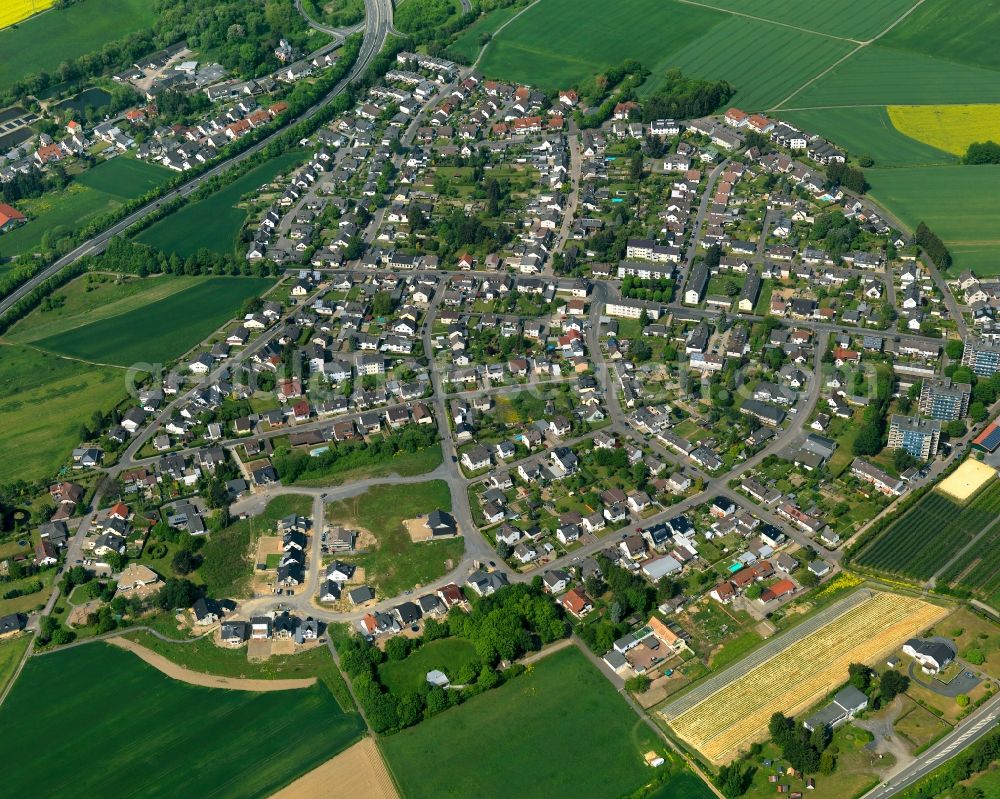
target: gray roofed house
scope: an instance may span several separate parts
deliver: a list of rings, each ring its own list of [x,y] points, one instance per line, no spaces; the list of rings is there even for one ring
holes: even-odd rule
[[[850,719],[854,718],[856,714],[866,709],[868,705],[868,697],[854,686],[849,685],[834,695],[834,701],[804,721],[804,726],[809,730],[824,728],[834,729]]]
[[[0,617],[0,636],[9,635],[20,631],[25,628],[27,621],[27,617],[19,613],[15,613]]]
[[[375,592],[370,586],[364,585],[356,588],[348,592],[348,597],[351,602],[356,605],[375,599]]]

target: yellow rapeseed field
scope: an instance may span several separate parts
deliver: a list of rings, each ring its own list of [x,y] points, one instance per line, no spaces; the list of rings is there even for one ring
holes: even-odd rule
[[[10,26],[34,14],[47,9],[54,5],[55,0],[3,0],[0,4],[0,29]]]
[[[887,110],[894,127],[905,135],[944,151],[960,156],[964,155],[971,143],[991,140],[1000,142],[1000,104],[956,104],[952,105],[900,105],[888,106]]]
[[[910,597],[873,591],[870,597],[769,659],[747,671],[698,703],[667,721],[677,734],[715,764],[730,762],[748,744],[765,736],[771,715],[776,712],[794,715],[807,709],[847,678],[849,665],[856,662],[873,663],[948,614],[946,609]]]

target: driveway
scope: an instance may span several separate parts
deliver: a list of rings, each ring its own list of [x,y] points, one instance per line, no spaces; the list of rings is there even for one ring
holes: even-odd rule
[[[911,662],[908,671],[908,675],[911,680],[921,686],[941,696],[953,698],[961,694],[969,694],[982,680],[973,673],[967,669],[950,682],[946,684],[924,674],[916,669],[916,663]]]

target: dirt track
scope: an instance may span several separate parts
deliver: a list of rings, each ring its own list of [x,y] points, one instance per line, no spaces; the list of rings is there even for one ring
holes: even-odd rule
[[[271,799],[327,799],[334,796],[349,796],[355,799],[399,799],[399,795],[374,740],[367,737],[303,776],[271,797]]]
[[[235,678],[212,675],[196,672],[178,665],[161,655],[131,640],[119,637],[108,638],[106,642],[131,652],[161,672],[174,679],[194,685],[205,687],[260,692],[289,690],[310,687],[316,682],[316,678],[294,679],[255,679]]]

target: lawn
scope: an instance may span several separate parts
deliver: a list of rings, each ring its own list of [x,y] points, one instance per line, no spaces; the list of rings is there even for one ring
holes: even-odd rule
[[[294,485],[305,486],[331,486],[368,478],[397,474],[401,476],[410,476],[428,473],[439,467],[443,459],[441,445],[437,443],[429,447],[415,452],[400,451],[389,460],[383,463],[339,471],[333,470],[322,476],[313,476],[296,480]]]
[[[0,483],[16,479],[33,480],[51,477],[68,458],[73,448],[78,445],[80,424],[89,422],[95,410],[107,411],[126,395],[127,387],[123,370],[88,365],[19,345],[0,345],[0,426],[5,432],[4,458],[0,458]]]
[[[326,684],[343,709],[353,712],[354,706],[342,676],[333,659],[329,647],[322,645],[294,655],[274,655],[263,661],[248,661],[246,648],[231,649],[218,646],[208,637],[180,644],[167,642],[145,631],[138,630],[125,633],[126,637],[160,654],[181,666],[197,672],[228,677],[255,679],[300,679],[315,676]]]
[[[668,66],[680,68],[685,74],[700,78],[729,81],[737,90],[730,103],[748,111],[767,109],[779,103],[807,81],[848,53],[854,46],[847,42],[741,17],[731,17],[670,56]],[[748,59],[744,49],[732,45],[741,41],[751,41],[769,55],[765,58]],[[642,87],[643,94],[657,89],[657,77],[655,73]]]
[[[947,105],[891,106],[887,112],[894,126],[907,136],[958,156],[963,156],[972,142],[1000,141],[1000,104],[951,104]]]
[[[951,154],[907,135],[896,128],[885,106],[866,106],[783,112],[779,116],[803,130],[818,134],[836,143],[847,150],[850,155],[855,156],[866,154],[872,157],[878,167],[953,164],[957,160]]]
[[[44,774],[45,792],[49,797],[108,796],[168,796],[265,797],[358,740],[365,726],[358,715],[343,713],[324,684],[294,691],[259,693],[194,687],[165,676],[130,653],[96,643],[31,659],[0,712],[3,729],[18,730],[17,746],[4,748],[0,760],[5,776],[5,791],[24,796],[37,794],[40,777],[37,761],[26,753],[45,751],[61,768]],[[87,731],[67,736],[66,730]]]
[[[445,797],[492,796],[542,797],[552,799],[584,795],[591,799],[628,796],[654,777],[641,755],[652,749],[662,753],[666,750],[658,738],[633,712],[579,650],[573,646],[550,655],[532,667],[528,673],[383,741],[387,762],[407,799],[441,799]],[[708,796],[707,789],[686,795],[693,797]],[[681,780],[689,773],[678,768]]]
[[[919,54],[873,45],[861,50],[784,104],[789,108],[808,108],[821,106],[956,103],[983,103],[1000,102],[1000,76],[994,71]]]
[[[425,644],[401,661],[387,661],[379,666],[379,679],[393,694],[400,695],[410,692],[419,692],[426,683],[426,676],[429,671],[437,669],[444,672],[454,683],[458,683],[457,676],[463,666],[480,663],[474,645],[466,639],[450,637]]]
[[[203,248],[220,253],[233,253],[240,230],[247,217],[247,211],[237,206],[242,196],[249,193],[257,194],[260,187],[271,182],[278,176],[287,172],[303,160],[305,153],[300,150],[292,150],[260,164],[222,188],[206,197],[187,204],[139,233],[135,239],[166,252],[188,257]]]
[[[1000,1],[996,0],[926,0],[902,23],[880,40],[880,45],[936,56],[948,60],[1000,70],[1000,50],[996,46],[997,31],[1000,27]]]
[[[945,241],[955,261],[953,270],[974,269],[979,274],[1000,274],[1000,234],[996,222],[1000,212],[1000,192],[995,191],[1000,182],[1000,166],[943,166],[930,168],[871,169],[865,172],[871,186],[871,196],[890,210],[911,230],[922,220]]]
[[[20,634],[15,637],[4,641],[0,641],[0,694],[2,694],[8,683],[12,678],[23,655],[32,639],[32,634]]]
[[[87,273],[55,291],[52,297],[58,304],[49,310],[37,309],[15,324],[5,335],[14,342],[27,343],[139,308],[202,282],[202,277],[165,275],[140,278],[134,276],[102,273]]]
[[[952,615],[937,625],[932,632],[953,639],[960,654],[964,654],[969,648],[975,648],[983,654],[985,660],[980,669],[994,678],[1000,677],[1000,627],[980,614],[976,613],[965,607],[959,607]]]
[[[273,281],[261,278],[209,277],[168,296],[119,314],[37,340],[34,344],[44,349],[99,363],[130,366],[136,363],[160,363],[170,361],[182,355],[235,315],[245,300],[261,293],[272,285]]]
[[[541,0],[494,37],[483,53],[479,68],[488,76],[527,83],[545,89],[559,89],[578,84],[599,72],[630,58],[638,59],[655,73],[663,73],[670,65],[671,55],[728,17],[723,13],[667,0],[632,0],[628,3],[610,6],[603,0]]]
[[[252,575],[254,563],[252,546],[261,535],[273,533],[278,520],[293,513],[306,516],[311,515],[312,497],[297,494],[273,497],[261,514],[237,521],[220,531],[212,534],[202,550],[204,561],[198,572],[204,581],[209,594],[213,596],[241,596],[247,592]]]
[[[124,201],[138,197],[169,179],[171,173],[165,167],[123,157],[101,163],[83,173],[61,191],[45,194],[38,198],[19,202],[17,207],[30,219],[27,223],[0,237],[0,257],[30,251],[44,242],[51,243],[118,208]]]
[[[524,6],[508,6],[495,9],[482,16],[462,32],[453,44],[448,47],[448,51],[455,54],[470,63],[474,62],[482,48],[481,37],[485,35],[491,35],[501,26],[521,10]]]
[[[374,551],[343,559],[350,560],[365,569],[365,579],[382,597],[395,596],[418,585],[426,584],[445,575],[449,569],[457,565],[464,551],[464,542],[462,538],[414,543],[403,525],[404,520],[415,518],[436,509],[451,511],[452,501],[447,482],[435,480],[417,484],[380,486],[369,490],[363,494],[327,505],[327,518],[334,522],[365,529],[374,535],[378,542]]]
[[[151,26],[155,18],[154,5],[146,0],[82,0],[66,8],[42,14],[12,28],[0,30],[0,91],[6,90],[15,82],[29,74],[41,71],[55,72],[61,63],[84,54],[100,50],[107,42]]]
[[[950,730],[951,726],[906,696],[907,708],[901,716],[897,718],[893,725],[894,730],[908,741],[917,749],[926,746],[939,738]]]
[[[55,576],[55,570],[50,568],[43,572],[6,583],[0,584],[0,595],[7,591],[18,589],[32,592],[9,599],[0,599],[0,617],[14,613],[20,613],[27,614],[42,608],[51,595],[53,583]],[[40,590],[33,590],[40,586]]]

